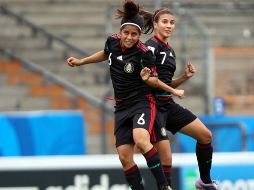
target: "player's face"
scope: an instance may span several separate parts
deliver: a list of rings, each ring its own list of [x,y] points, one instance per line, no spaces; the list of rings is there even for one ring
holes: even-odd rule
[[[157,34],[160,38],[165,39],[166,39],[170,37],[175,27],[175,19],[173,15],[169,14],[163,14],[159,16],[159,18],[158,22],[154,22],[154,25],[156,36]]]
[[[130,48],[134,46],[138,41],[140,38],[140,33],[138,28],[134,26],[130,25],[125,25],[127,26],[123,26],[125,27],[121,29],[120,34],[121,42],[122,46],[124,46],[126,48]]]

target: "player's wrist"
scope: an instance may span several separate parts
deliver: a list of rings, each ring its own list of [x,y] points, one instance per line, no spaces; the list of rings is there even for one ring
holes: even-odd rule
[[[142,79],[144,81],[148,81],[149,77],[150,76],[146,77],[148,76],[143,76]]]
[[[182,76],[182,78],[185,80],[187,80],[192,77],[186,73],[185,72]]]
[[[79,63],[78,61],[77,66],[80,66],[85,64],[86,62],[86,60],[85,59],[81,59],[80,61],[79,59]]]

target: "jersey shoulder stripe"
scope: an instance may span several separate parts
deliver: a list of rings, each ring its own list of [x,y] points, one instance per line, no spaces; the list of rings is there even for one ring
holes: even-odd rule
[[[137,45],[137,48],[142,50],[144,52],[150,51],[149,50],[143,43],[139,41]]]
[[[153,37],[150,39],[156,43],[158,43],[158,40],[154,37]]]
[[[151,46],[157,49],[160,44],[158,40],[155,38],[153,37],[149,39],[145,42],[146,46]]]

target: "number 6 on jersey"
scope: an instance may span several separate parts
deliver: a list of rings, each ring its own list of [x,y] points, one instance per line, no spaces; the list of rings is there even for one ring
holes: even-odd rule
[[[145,123],[144,117],[145,115],[146,114],[142,113],[137,122],[137,124],[142,125],[146,124]]]

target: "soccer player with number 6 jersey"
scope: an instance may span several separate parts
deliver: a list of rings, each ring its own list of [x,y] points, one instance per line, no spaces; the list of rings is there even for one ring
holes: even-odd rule
[[[117,15],[121,19],[120,34],[114,34],[107,39],[104,50],[98,52],[86,58],[80,59],[73,57],[68,58],[67,62],[69,66],[78,66],[103,61],[108,59],[111,78],[114,90],[114,94],[116,103],[115,108],[115,128],[114,132],[116,140],[116,146],[119,157],[122,164],[126,179],[132,190],[144,190],[144,186],[142,180],[139,170],[133,159],[134,149],[135,144],[147,160],[147,164],[157,183],[158,190],[170,190],[166,178],[162,169],[160,158],[156,148],[150,143],[157,141],[154,129],[155,111],[155,101],[151,87],[160,88],[179,97],[184,96],[184,91],[175,89],[158,80],[152,52],[139,40],[140,36],[146,25],[146,11],[142,10],[131,0],[126,0],[122,10],[118,10]],[[149,69],[150,75],[147,77],[146,73]]]

